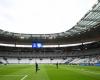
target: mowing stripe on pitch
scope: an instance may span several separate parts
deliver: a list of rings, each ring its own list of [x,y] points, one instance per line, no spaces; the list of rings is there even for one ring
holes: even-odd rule
[[[29,76],[27,75],[26,75],[19,80],[23,80],[27,77]]]
[[[23,75],[0,75],[1,76],[25,76]]]

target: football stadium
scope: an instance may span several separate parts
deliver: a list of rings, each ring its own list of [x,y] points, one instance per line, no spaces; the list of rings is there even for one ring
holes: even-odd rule
[[[100,0],[98,0],[91,8],[90,10],[83,15],[85,16],[80,17],[80,20],[71,28],[62,32],[53,33],[47,34],[39,34],[41,33],[36,34],[30,33],[31,34],[25,33],[20,33],[9,31],[6,30],[1,28],[0,31],[0,80],[100,80]],[[0,24],[2,24],[1,20],[3,19],[0,16]],[[6,1],[8,0],[4,0]],[[1,6],[0,8],[1,10]],[[0,14],[1,16],[1,12]]]

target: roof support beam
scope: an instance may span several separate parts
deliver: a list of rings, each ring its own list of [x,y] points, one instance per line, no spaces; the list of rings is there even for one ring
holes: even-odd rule
[[[93,19],[85,18],[87,19],[82,19],[80,20],[87,21],[91,21],[96,22],[100,22],[100,19]]]
[[[86,27],[82,28],[84,27],[75,27],[74,29],[78,31],[85,30],[86,30]]]
[[[75,33],[76,32],[80,32],[82,30],[73,29],[69,31],[71,31],[71,32]]]
[[[76,26],[83,27],[90,27],[95,25],[83,25],[79,24]]]
[[[100,12],[100,10],[92,10],[89,12]]]

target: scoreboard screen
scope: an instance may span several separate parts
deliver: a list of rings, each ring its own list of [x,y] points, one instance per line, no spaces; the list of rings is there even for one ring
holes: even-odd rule
[[[40,42],[32,42],[32,48],[42,48],[43,46],[44,45]]]

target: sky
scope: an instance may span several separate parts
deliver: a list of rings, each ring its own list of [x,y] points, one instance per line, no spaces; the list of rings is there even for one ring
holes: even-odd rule
[[[57,33],[66,31],[73,27],[88,11],[92,9],[92,7],[96,2],[97,4],[97,0],[0,0],[0,29],[7,31],[18,33],[36,34],[44,34]]]

